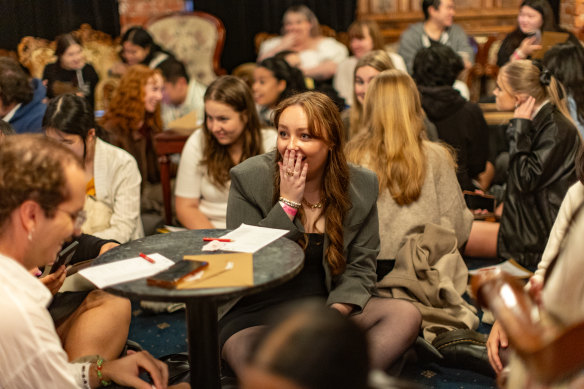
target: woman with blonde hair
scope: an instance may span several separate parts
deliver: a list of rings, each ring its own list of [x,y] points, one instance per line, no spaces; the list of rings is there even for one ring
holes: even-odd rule
[[[387,53],[382,50],[375,50],[363,55],[357,62],[353,74],[353,104],[350,109],[343,111],[343,118],[345,125],[349,118],[349,127],[344,126],[348,132],[348,137],[350,138],[362,129],[364,125],[363,120],[363,105],[365,100],[365,96],[369,84],[373,78],[383,71],[387,70],[394,69],[393,62]]]
[[[366,92],[371,81],[380,73],[386,70],[395,69],[392,60],[386,52],[382,50],[375,50],[366,54],[357,61],[354,72],[353,100],[355,104],[348,110],[343,111],[342,116],[348,138],[351,138],[368,125],[364,119],[363,110]],[[423,112],[423,120],[426,134],[428,139],[433,140],[438,140],[436,128],[426,117]]]
[[[341,62],[338,67],[333,81],[333,85],[341,97],[345,99],[345,104],[352,107],[354,103],[353,92],[353,80],[355,68],[358,60],[368,53],[375,50],[385,50],[383,37],[380,29],[378,25],[375,21],[367,20],[357,20],[350,25],[347,31],[349,37],[350,49],[353,55]],[[407,71],[405,63],[403,59],[399,54],[391,52],[387,52],[394,67],[400,70]]]
[[[222,76],[209,85],[204,96],[205,114],[202,129],[195,131],[188,139],[183,150],[177,176],[175,193],[177,217],[182,225],[190,229],[217,228],[225,228],[225,218],[230,184],[229,170],[246,159],[272,150],[276,141],[276,132],[272,129],[261,129],[251,90],[244,81],[234,76]]]
[[[510,141],[508,176],[500,223],[475,221],[465,252],[469,256],[512,258],[524,266],[534,270],[540,260],[551,229],[567,190],[576,180],[575,166],[574,162],[581,140],[567,107],[563,87],[540,63],[527,60],[517,60],[502,67],[499,73],[495,92],[497,109],[501,111],[515,111],[507,129],[507,135]]]
[[[234,228],[243,223],[288,230],[286,237],[298,242],[304,247],[305,255],[304,268],[295,278],[279,287],[241,299],[219,322],[222,356],[239,375],[250,349],[251,341],[261,332],[267,317],[286,303],[309,298],[316,299],[354,320],[368,331],[371,361],[374,368],[386,369],[412,344],[419,330],[421,315],[412,304],[403,300],[376,297],[375,280],[375,261],[379,247],[379,234],[376,202],[378,185],[375,175],[370,171],[348,164],[343,151],[344,139],[340,118],[336,107],[330,98],[318,92],[305,92],[286,99],[276,108],[274,119],[278,132],[277,151],[248,159],[231,170],[232,181],[227,211],[227,228]]]
[[[424,115],[416,85],[409,75],[397,70],[389,70],[381,73],[372,81],[365,100],[364,119],[368,126],[348,143],[346,151],[348,160],[373,170],[378,176],[380,193],[377,203],[379,209],[381,248],[378,258],[384,260],[396,259],[397,252],[407,235],[413,228],[429,223],[441,225],[454,230],[460,247],[466,242],[470,232],[473,216],[466,206],[456,178],[456,166],[452,155],[448,149],[440,144],[428,141],[424,135]]]

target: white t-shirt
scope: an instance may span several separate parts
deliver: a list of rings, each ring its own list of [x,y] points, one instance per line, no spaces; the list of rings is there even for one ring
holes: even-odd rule
[[[189,82],[187,94],[184,102],[180,105],[176,106],[171,104],[161,103],[161,116],[165,130],[167,129],[169,123],[184,116],[192,111],[196,111],[197,123],[193,123],[193,126],[197,125],[203,121],[204,115],[204,97],[206,90],[206,86],[193,79]]]
[[[226,213],[230,182],[228,182],[224,188],[215,186],[211,180],[205,167],[200,165],[203,156],[204,136],[202,130],[196,130],[188,139],[182,151],[176,181],[175,196],[192,199],[199,198],[199,210],[208,218],[215,228],[226,228]],[[276,146],[276,131],[272,129],[262,129],[262,136],[263,152],[269,152]]]
[[[58,336],[51,316],[46,308],[52,297],[48,289],[15,260],[0,254],[0,311],[3,315],[0,324],[0,388],[4,389],[37,388],[58,389],[83,388],[81,371],[83,364],[70,364]]]
[[[333,38],[327,37],[321,37],[319,41],[314,49],[303,50],[298,52],[302,67],[308,69],[315,67],[326,61],[330,60],[338,64],[348,57],[348,51],[347,47]],[[282,37],[275,37],[266,41],[260,46],[259,55],[261,56],[265,53],[270,51],[280,44]]]

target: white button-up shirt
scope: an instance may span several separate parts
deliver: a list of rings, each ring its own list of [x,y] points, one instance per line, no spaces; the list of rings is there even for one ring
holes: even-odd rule
[[[63,349],[47,307],[52,297],[50,292],[38,279],[33,276],[18,262],[0,254],[0,388],[6,389],[19,388],[53,388],[57,389],[82,388],[83,384],[81,374],[82,364],[70,364]]]

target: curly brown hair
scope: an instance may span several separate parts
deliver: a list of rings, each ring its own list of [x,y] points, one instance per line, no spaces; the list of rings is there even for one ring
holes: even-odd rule
[[[160,71],[156,69],[151,69],[143,65],[135,65],[130,67],[121,80],[115,91],[109,104],[109,108],[100,121],[101,125],[114,124],[106,127],[110,128],[115,127],[122,133],[113,134],[122,138],[130,138],[133,130],[137,130],[141,122],[154,133],[161,132],[163,128],[160,112],[160,105],[158,105],[154,113],[148,113],[145,109],[144,99],[145,97],[145,87],[149,79],[155,75],[162,76]]]
[[[260,123],[251,91],[244,81],[234,76],[222,76],[211,83],[207,89],[204,98],[205,103],[210,100],[230,106],[233,110],[239,113],[245,126],[242,136],[243,140],[241,162],[253,156],[264,153],[263,148]],[[207,126],[206,112],[203,124],[203,131],[205,142],[201,165],[206,166],[212,183],[224,188],[229,180],[229,170],[235,166],[229,154],[228,147],[220,144]]]
[[[277,129],[282,114],[289,106],[300,106],[306,114],[308,121],[308,132],[313,138],[322,140],[330,150],[328,159],[325,165],[322,186],[322,191],[324,200],[323,211],[325,219],[325,232],[329,239],[330,243],[326,250],[325,257],[333,275],[338,275],[344,272],[346,265],[346,259],[344,255],[343,224],[344,216],[352,206],[348,192],[349,184],[349,168],[344,153],[344,141],[343,126],[337,107],[328,96],[318,92],[305,92],[288,98],[280,103],[274,111],[274,122]],[[276,173],[274,177],[274,204],[278,201],[280,190],[280,180],[278,162],[282,161],[282,156],[276,152]],[[304,222],[304,216],[301,207],[298,214]]]
[[[69,199],[65,167],[73,164],[82,169],[81,162],[73,152],[58,142],[40,134],[23,134],[6,137],[0,144],[0,231],[4,231],[12,212],[27,200],[32,200],[39,204],[47,217],[53,217],[58,206]]]

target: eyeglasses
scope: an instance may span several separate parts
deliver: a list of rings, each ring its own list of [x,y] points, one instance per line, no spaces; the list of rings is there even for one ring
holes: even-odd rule
[[[73,213],[63,209],[57,208],[58,211],[61,211],[68,214],[73,222],[74,224],[74,229],[77,230],[81,229],[82,225],[83,225],[87,218],[87,216],[85,210],[81,210],[75,213]]]

